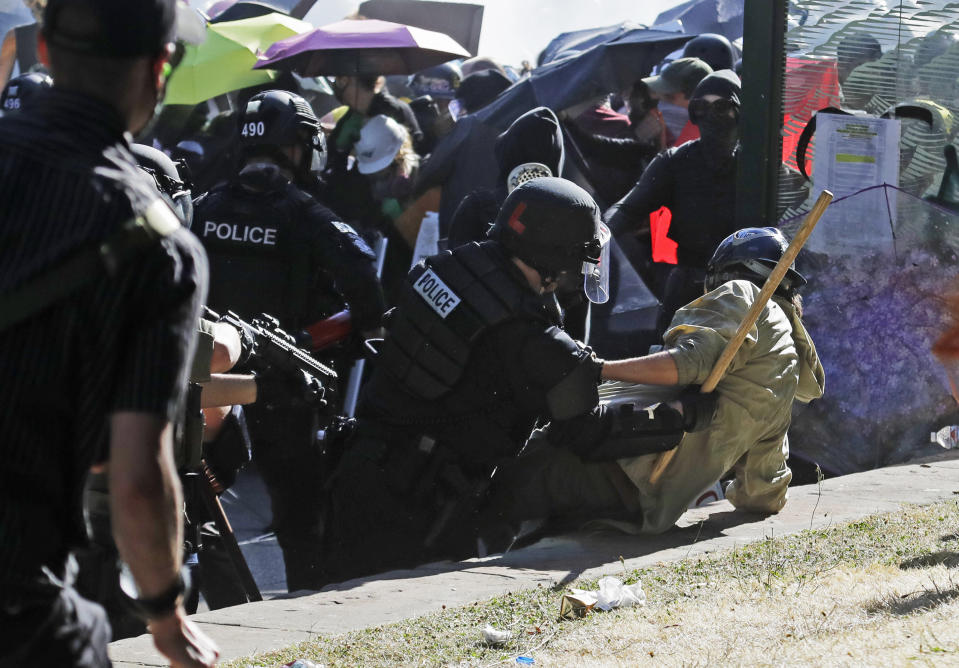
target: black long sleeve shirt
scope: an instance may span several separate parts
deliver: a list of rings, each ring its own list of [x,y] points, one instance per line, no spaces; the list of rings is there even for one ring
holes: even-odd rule
[[[719,172],[707,168],[699,139],[661,153],[652,161],[636,185],[626,196],[607,211],[606,219],[614,236],[648,227],[648,215],[665,205],[672,211],[672,218],[668,236],[678,244],[678,261],[683,265],[704,268],[719,242],[735,230],[736,169],[734,163],[728,168]]]

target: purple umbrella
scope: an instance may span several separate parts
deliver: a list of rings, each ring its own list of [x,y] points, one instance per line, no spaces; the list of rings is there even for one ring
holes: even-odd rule
[[[255,68],[291,70],[308,77],[328,75],[367,75],[410,74],[456,58],[467,58],[471,55],[454,40],[445,34],[396,23],[371,19],[367,20],[345,20],[322,27],[307,33],[282,40],[272,45],[260,59]]]

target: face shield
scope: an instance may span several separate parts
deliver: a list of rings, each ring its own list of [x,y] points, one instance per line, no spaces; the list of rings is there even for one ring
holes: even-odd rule
[[[609,298],[609,283],[610,241],[611,235],[607,225],[600,223],[598,239],[594,239],[590,244],[587,253],[587,258],[583,264],[584,283],[583,288],[586,296],[592,303],[601,304],[607,302]]]
[[[324,139],[321,135],[317,134],[311,139],[310,150],[311,157],[310,160],[310,172],[315,176],[319,176],[325,168],[327,163],[327,152]]]

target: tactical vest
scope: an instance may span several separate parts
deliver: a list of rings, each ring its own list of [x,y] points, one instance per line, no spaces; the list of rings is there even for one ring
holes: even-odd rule
[[[209,306],[219,313],[232,310],[247,318],[263,312],[271,314],[287,327],[300,327],[310,315],[309,293],[313,277],[310,246],[297,232],[296,226],[306,224],[306,213],[313,201],[308,195],[291,185],[272,192],[252,193],[235,182],[214,191],[198,203],[193,230],[207,250],[210,268]]]
[[[377,355],[377,365],[388,373],[413,395],[426,400],[436,400],[449,393],[461,378],[476,340],[488,329],[514,318],[531,318],[547,321],[541,299],[510,275],[506,257],[498,243],[471,243],[426,259],[412,270],[401,290],[388,324],[389,333]]]

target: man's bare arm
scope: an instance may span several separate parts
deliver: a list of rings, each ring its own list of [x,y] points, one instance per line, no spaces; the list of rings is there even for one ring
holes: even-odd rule
[[[151,413],[120,412],[111,416],[110,455],[110,502],[114,537],[121,556],[131,570],[141,598],[154,598],[168,591],[179,573],[182,547],[182,494],[173,459],[171,423]],[[157,649],[169,659],[173,668],[209,668],[215,664],[219,653],[214,643],[188,619],[182,606],[178,604],[170,613],[151,619],[148,625]]]
[[[255,377],[251,375],[233,374],[221,374],[213,373],[210,381],[202,384],[201,407],[206,408],[222,406],[241,405],[253,403],[257,400],[257,387]]]
[[[119,412],[111,417],[110,474],[110,495],[113,530],[120,555],[131,571],[141,596],[148,598],[161,594],[171,586],[179,571],[183,536],[181,516],[182,495],[173,458],[172,439],[173,425],[156,415],[134,412]]]
[[[602,373],[602,380],[613,380],[639,384],[660,385],[675,385],[679,382],[677,365],[671,355],[664,351],[642,357],[620,360],[608,360],[604,362]]]

